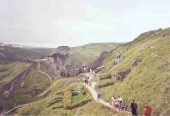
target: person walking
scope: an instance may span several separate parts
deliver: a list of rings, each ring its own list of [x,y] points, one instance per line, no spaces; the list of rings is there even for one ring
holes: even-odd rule
[[[115,101],[115,97],[113,96],[112,95],[111,100],[112,107],[115,107],[114,103]]]
[[[125,107],[126,109],[125,102],[124,104],[123,100],[121,104],[122,110],[126,110]]]
[[[118,98],[119,104],[119,110],[122,110],[121,104],[123,100],[122,97],[119,96]]]
[[[131,108],[132,116],[137,116],[137,104],[134,99],[131,104]]]
[[[83,77],[83,83],[85,86],[85,77]]]
[[[151,107],[151,105],[150,107],[148,103],[147,102],[144,108],[144,112],[145,116],[151,116],[151,110],[152,112]]]
[[[97,99],[99,102],[101,95],[98,91],[97,95]]]
[[[118,99],[119,102],[123,101],[122,97],[119,96]]]

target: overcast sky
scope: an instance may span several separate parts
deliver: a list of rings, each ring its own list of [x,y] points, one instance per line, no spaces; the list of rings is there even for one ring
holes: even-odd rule
[[[160,28],[166,28],[170,26],[170,0],[0,0],[0,42],[8,43],[19,44],[42,47],[56,47],[62,45],[76,46],[85,44],[89,43],[108,42],[127,42],[132,40],[140,34],[146,31],[152,30]]]

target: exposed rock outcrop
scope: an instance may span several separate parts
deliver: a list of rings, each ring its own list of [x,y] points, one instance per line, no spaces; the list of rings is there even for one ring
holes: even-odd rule
[[[133,66],[137,66],[141,61],[142,63],[142,60],[138,58],[135,58],[133,61],[132,67]]]
[[[113,76],[118,80],[122,80],[127,77],[127,75],[132,71],[130,69],[125,71],[119,72],[118,72]]]

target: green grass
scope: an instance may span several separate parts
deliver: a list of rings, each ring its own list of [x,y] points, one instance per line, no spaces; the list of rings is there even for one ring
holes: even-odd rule
[[[83,46],[75,47],[71,48],[71,53],[72,51],[71,58],[72,65],[83,64],[85,64],[94,60],[104,51],[111,51],[111,50],[116,48],[118,46],[123,44],[121,43],[91,43],[93,44],[88,44]]]
[[[100,84],[104,84],[108,82],[113,82],[113,80],[111,79],[102,79],[104,80],[100,80]]]
[[[80,94],[76,95],[78,96],[73,96],[72,99],[72,104],[77,103],[83,100],[84,99],[84,95],[82,93]]]
[[[63,89],[63,85],[68,82],[69,78],[63,78],[55,81],[41,94],[38,97],[35,102],[30,103],[30,105],[23,107],[18,110],[16,114],[19,115],[62,115],[73,116],[75,113],[77,109],[78,108],[76,108],[72,110],[65,110],[64,108],[54,109],[51,108],[60,105],[65,105],[64,97],[65,95],[66,94],[65,92],[72,90],[75,91],[79,83],[77,82],[70,83],[65,89]],[[89,94],[87,90],[87,95],[85,96],[77,96],[76,100],[74,97],[69,100],[71,100],[71,104],[73,103],[77,103],[82,100],[86,98],[91,98],[90,93]],[[63,99],[63,101],[52,105],[48,107],[47,107],[49,102],[58,97],[61,96]],[[57,93],[59,93],[64,90],[64,94],[64,95],[60,94]]]
[[[3,79],[1,80],[0,81],[0,88],[1,90],[4,85],[9,83],[10,82],[21,73],[28,68],[31,64],[30,63],[18,62],[13,62],[15,63],[11,63],[6,65],[0,65],[0,70],[4,70],[6,71],[2,71],[1,74],[3,73],[7,74],[1,77]]]
[[[6,109],[8,109],[12,108],[15,103],[17,105],[21,104],[25,104],[25,103],[33,101],[36,96],[40,93],[41,93],[48,87],[49,83],[48,78],[42,74],[37,71],[35,66],[33,67],[32,67],[30,71],[25,77],[18,80],[14,86],[14,89],[8,98],[6,98]],[[22,88],[21,85],[21,84],[23,84]]]

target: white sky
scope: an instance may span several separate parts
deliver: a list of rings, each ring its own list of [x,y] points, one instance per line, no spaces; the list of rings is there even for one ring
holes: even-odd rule
[[[132,40],[140,34],[146,31],[152,30],[160,28],[166,28],[170,26],[170,0],[0,0],[0,42],[9,43],[20,44],[32,46],[45,47],[56,47],[62,45],[76,46],[85,44],[89,43],[108,42],[127,42]]]

